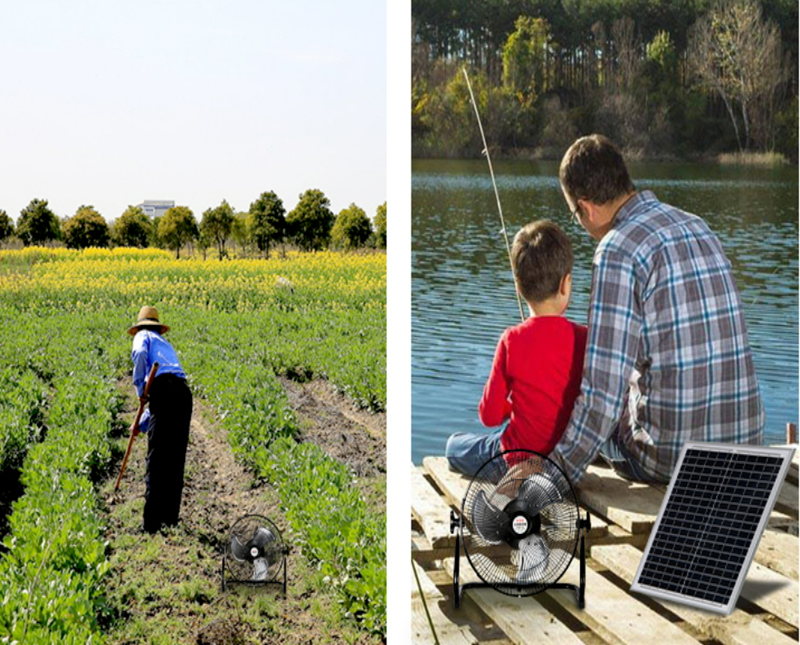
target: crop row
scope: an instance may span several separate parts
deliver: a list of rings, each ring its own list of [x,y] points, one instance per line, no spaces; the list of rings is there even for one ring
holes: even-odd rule
[[[290,439],[282,438],[273,443],[269,449],[254,453],[248,450],[248,444],[233,445],[235,452],[261,475],[274,483],[280,495],[286,518],[292,528],[295,542],[323,577],[324,584],[329,585],[339,597],[345,615],[354,618],[368,631],[386,637],[386,527],[384,515],[371,513],[359,491],[351,471],[344,465],[328,456],[317,445],[294,442]]]
[[[5,367],[0,370],[0,481],[11,475],[21,466],[29,446],[39,440],[43,429],[43,414],[47,404],[47,385],[30,370]]]
[[[101,641],[98,618],[102,605],[102,580],[108,569],[101,516],[98,510],[93,482],[102,473],[110,458],[108,439],[117,402],[112,386],[95,375],[75,374],[58,380],[47,418],[48,433],[45,440],[31,448],[23,464],[22,479],[26,493],[15,503],[9,521],[11,530],[2,543],[7,551],[0,564],[0,638],[27,643],[81,643]]]
[[[236,314],[211,317],[216,324],[194,329],[182,345],[187,364],[193,365],[194,388],[217,408],[236,455],[275,485],[298,545],[339,597],[344,613],[356,619],[368,631],[385,635],[386,612],[385,517],[371,515],[349,469],[312,444],[298,444],[293,439],[298,427],[283,390],[273,372],[294,364],[308,376],[317,369],[335,382],[342,376],[358,391],[360,377],[365,397],[382,410],[385,405],[385,379],[380,384],[369,381],[374,369],[350,365],[351,373],[341,366],[351,362],[355,353],[361,366],[374,365],[375,356],[361,337],[355,344],[366,351],[360,353],[344,332],[336,333],[335,326],[321,327],[316,335],[313,326],[306,326],[296,345],[284,346],[275,327],[283,319],[251,317]]]

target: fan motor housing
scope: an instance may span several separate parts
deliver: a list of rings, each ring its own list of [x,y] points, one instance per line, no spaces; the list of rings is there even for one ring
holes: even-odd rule
[[[504,508],[504,512],[508,514],[510,521],[511,532],[510,539],[516,549],[518,542],[532,534],[539,534],[541,527],[541,519],[538,513],[533,515],[529,514],[527,505],[519,499],[514,499]]]

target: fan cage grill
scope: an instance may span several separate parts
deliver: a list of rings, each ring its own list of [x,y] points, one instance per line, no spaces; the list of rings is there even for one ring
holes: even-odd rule
[[[237,520],[231,528],[224,546],[224,565],[230,574],[231,582],[254,584],[262,584],[278,582],[285,565],[285,548],[281,532],[272,520],[260,515],[248,515]],[[256,580],[253,579],[254,569],[254,564],[248,561],[237,560],[232,551],[232,542],[235,536],[241,545],[245,545],[253,538],[256,532],[261,527],[268,529],[274,538],[266,547],[268,568],[266,575]]]
[[[487,461],[470,483],[463,501],[461,531],[464,550],[471,565],[481,580],[503,593],[516,596],[537,594],[558,581],[567,570],[575,554],[579,540],[579,507],[575,493],[566,475],[551,459],[537,452],[525,450],[514,450],[502,453]],[[502,511],[520,494],[525,498],[528,509],[537,509],[541,525],[539,533],[541,540],[531,537],[514,547],[508,540],[487,539],[481,533],[480,528],[496,528],[499,522],[488,522],[486,513],[478,512],[480,525],[475,524],[474,511],[487,508],[485,502]],[[500,523],[507,529],[509,519],[506,515]]]

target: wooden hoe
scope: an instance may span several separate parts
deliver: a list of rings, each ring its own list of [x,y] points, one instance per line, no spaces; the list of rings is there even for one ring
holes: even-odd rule
[[[157,362],[153,364],[148,376],[138,410],[130,430],[131,432],[126,451],[121,466],[120,472],[116,481],[115,487],[110,501],[115,504],[118,500],[118,492],[124,472],[126,468],[133,444],[135,438],[138,434],[139,423],[145,407],[149,393],[150,387],[155,377],[159,365]]]

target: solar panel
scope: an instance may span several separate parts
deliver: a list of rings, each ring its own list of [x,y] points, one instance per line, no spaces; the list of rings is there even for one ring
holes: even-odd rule
[[[727,615],[733,610],[749,567],[791,461],[794,449],[692,442],[685,442],[631,589],[651,596],[694,606]]]

